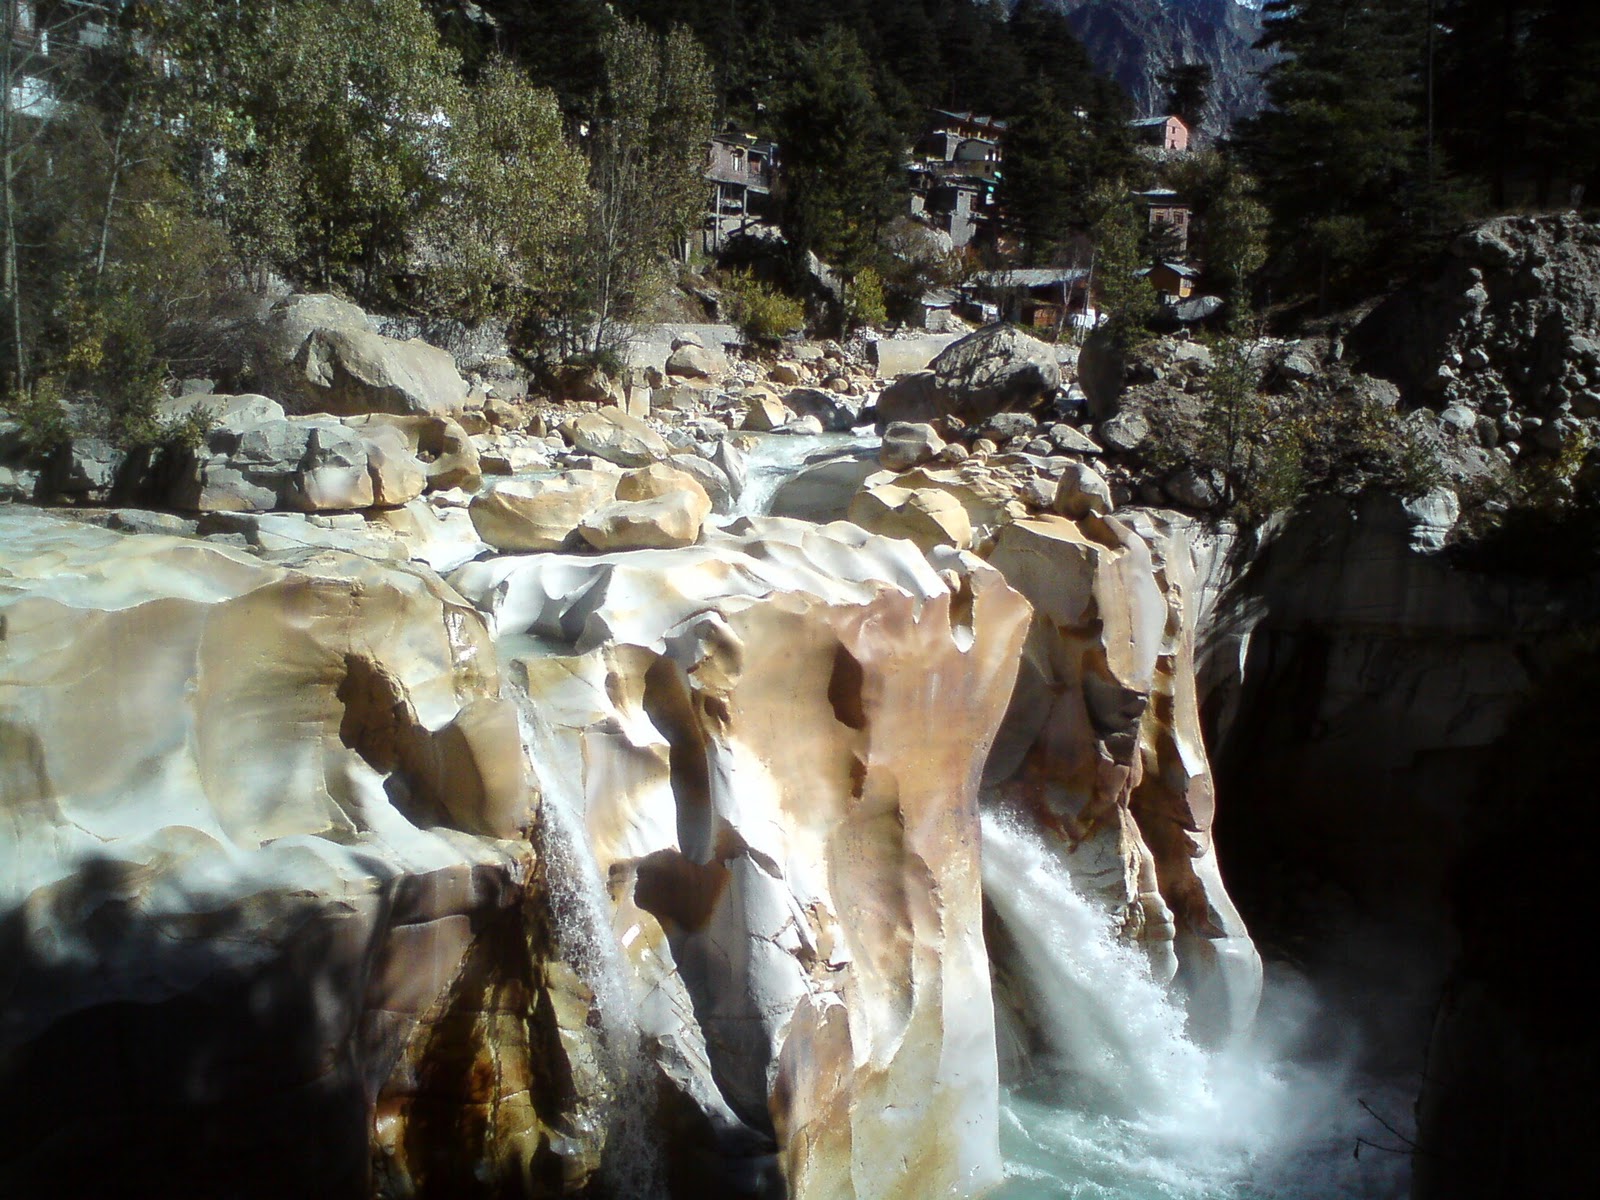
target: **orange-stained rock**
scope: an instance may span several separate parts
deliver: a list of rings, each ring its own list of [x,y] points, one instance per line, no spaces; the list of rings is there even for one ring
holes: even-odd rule
[[[999,1180],[993,1011],[982,934],[976,787],[985,753],[1010,693],[1028,606],[976,558],[938,550],[939,573],[911,544],[874,537],[849,524],[745,521],[685,549],[577,558],[558,554],[468,564],[452,582],[487,611],[522,688],[543,792],[579,809],[615,907],[614,924],[643,996],[642,1028],[663,1069],[723,1139],[772,1137],[792,1196],[886,1199],[978,1193]]]
[[[1260,959],[1222,883],[1209,833],[1215,809],[1210,769],[1200,731],[1193,658],[1199,596],[1188,541],[1142,511],[1125,518],[1088,516],[1079,522],[1048,514],[1003,526],[988,560],[1036,609],[1012,706],[986,774],[999,794],[1054,834],[1076,883],[1122,917],[1124,930],[1143,940],[1159,975],[1178,974],[1190,993],[1191,1030],[1216,1041],[1249,1026],[1262,985]]]

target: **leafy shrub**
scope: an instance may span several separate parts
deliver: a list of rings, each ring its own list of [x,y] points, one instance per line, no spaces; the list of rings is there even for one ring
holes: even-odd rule
[[[748,340],[757,343],[772,343],[803,328],[805,323],[805,311],[803,303],[758,280],[750,272],[737,272],[730,276],[724,286],[731,318]],[[881,286],[877,298],[882,306]]]
[[[1438,486],[1444,476],[1434,451],[1415,424],[1352,384],[1350,379],[1335,369],[1306,387],[1277,395],[1260,390],[1265,363],[1254,341],[1222,337],[1211,343],[1215,364],[1206,381],[1205,402],[1196,425],[1180,443],[1195,465],[1216,471],[1224,481],[1224,501],[1234,516],[1253,521],[1290,507],[1313,491],[1353,496],[1376,487],[1412,498]]]
[[[845,325],[847,329],[858,326],[882,326],[888,318],[883,283],[877,271],[869,266],[859,271],[845,288]]]

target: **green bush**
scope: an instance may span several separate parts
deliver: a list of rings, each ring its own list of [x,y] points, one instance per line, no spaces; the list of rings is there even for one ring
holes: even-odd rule
[[[888,317],[882,279],[875,269],[867,267],[859,271],[845,289],[845,329],[863,326],[881,326],[887,322]]]
[[[730,318],[748,340],[757,343],[773,343],[804,328],[805,312],[803,303],[758,280],[750,272],[736,272],[723,284]],[[878,299],[881,306],[881,287]]]

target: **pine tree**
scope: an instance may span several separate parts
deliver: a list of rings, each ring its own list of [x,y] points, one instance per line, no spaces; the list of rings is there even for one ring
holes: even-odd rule
[[[1427,24],[1427,0],[1269,0],[1263,10],[1267,23],[1262,45],[1285,55],[1267,73],[1267,88],[1271,107],[1243,128],[1240,138],[1273,216],[1273,250],[1293,282],[1313,288],[1322,299],[1349,285],[1368,283],[1389,263],[1402,262],[1417,251],[1427,208],[1436,198],[1426,194],[1422,75]]]
[[[806,46],[798,54],[775,122],[782,163],[781,222],[793,253],[812,251],[848,276],[876,261],[884,232],[900,203],[901,140],[873,88],[868,61],[852,34],[835,30]]]
[[[1167,113],[1180,117],[1193,133],[1202,129],[1213,82],[1213,71],[1207,63],[1182,63],[1173,65],[1161,74],[1158,81],[1165,91]]]

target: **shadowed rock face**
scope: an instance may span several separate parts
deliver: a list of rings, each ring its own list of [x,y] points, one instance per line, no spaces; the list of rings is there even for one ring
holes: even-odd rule
[[[0,1034],[0,1191],[10,1194],[361,1196],[387,1186],[424,1195],[474,1195],[529,1176],[546,1195],[592,1170],[600,1147],[571,1137],[595,1081],[583,1075],[584,1010],[565,998],[582,989],[547,954],[538,922],[525,920],[539,882],[522,833],[534,814],[512,705],[500,700],[492,647],[480,617],[429,574],[330,553],[271,567],[238,552],[162,537],[124,537],[30,513],[0,513],[0,863],[0,949],[6,1002]]]

